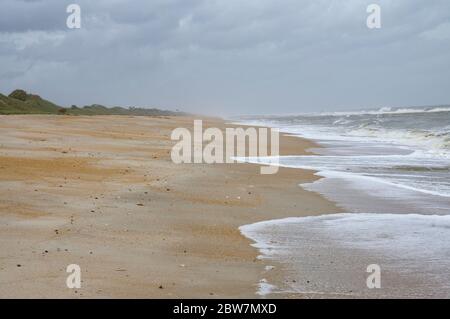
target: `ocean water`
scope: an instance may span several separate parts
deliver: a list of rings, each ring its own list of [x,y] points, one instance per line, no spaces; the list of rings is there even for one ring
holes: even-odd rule
[[[280,283],[272,284],[266,280],[260,286],[259,294],[284,293],[297,293],[315,297],[360,297],[377,298],[381,297],[398,298],[425,297],[442,298],[450,298],[450,252],[449,248],[450,216],[432,215],[380,214],[362,214],[335,214],[316,217],[292,218],[262,222],[240,227],[241,232],[255,242],[254,246],[260,250],[262,258],[270,265],[282,264],[284,279]],[[381,269],[381,289],[368,289],[366,283],[368,275],[367,266],[377,264]],[[269,267],[265,276],[278,269]]]
[[[385,108],[376,110],[281,116],[247,117],[239,120],[243,124],[276,127],[285,133],[314,140],[323,147],[312,150],[316,155],[280,157],[280,166],[314,170],[322,178],[315,182],[298,186],[318,193],[335,202],[347,213],[343,215],[299,218],[248,225],[241,229],[244,234],[255,241],[255,245],[261,249],[262,256],[283,263],[298,280],[293,279],[294,284],[279,289],[294,292],[322,293],[327,294],[351,292],[358,295],[415,296],[450,296],[450,230],[448,218],[450,214],[450,106],[417,108]],[[369,291],[362,280],[365,275],[365,263],[370,261],[380,265],[391,284],[375,292]],[[320,258],[311,258],[315,255],[337,257],[333,267],[341,275],[329,277],[323,274],[332,270],[324,266]],[[316,272],[310,269],[320,269],[321,278],[329,278],[315,287],[306,287],[301,278],[317,276]],[[268,163],[269,158],[252,158],[247,160],[254,163]],[[268,251],[265,247],[271,242],[279,243]],[[310,265],[306,258],[317,261],[318,265]],[[354,278],[360,277],[359,285],[355,285]]]

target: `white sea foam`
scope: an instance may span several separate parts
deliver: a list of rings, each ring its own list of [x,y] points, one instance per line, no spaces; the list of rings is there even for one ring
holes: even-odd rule
[[[362,115],[372,115],[395,114],[408,114],[429,113],[450,112],[450,106],[442,106],[440,107],[434,107],[424,108],[420,107],[416,108],[401,108],[383,107],[376,110],[365,110],[355,111],[333,112],[325,112],[317,113],[301,114],[305,116],[310,115],[320,115],[339,116]]]
[[[341,117],[352,116],[377,115],[418,114],[423,113],[427,114],[435,113],[450,112],[450,105],[445,105],[441,106],[421,107],[405,107],[401,108],[397,107],[383,107],[376,109],[370,109],[350,111],[321,112],[306,112],[287,113],[282,115],[278,114],[254,115],[243,115],[238,118],[239,122],[243,121],[248,122],[253,121],[257,118],[263,123],[264,121],[271,120],[274,118],[285,117],[299,117],[297,116],[306,117],[329,116]]]
[[[290,248],[281,240],[275,240],[267,237],[266,231],[270,229],[270,234],[273,234],[272,230],[279,230],[286,225],[300,225],[304,226],[321,225],[316,229],[341,245],[352,248],[371,249],[375,248],[381,252],[398,256],[413,256],[419,259],[433,256],[450,258],[450,215],[391,214],[356,214],[340,213],[327,215],[302,217],[292,217],[275,220],[264,221],[239,227],[240,231],[247,237],[255,241],[254,246],[261,250],[265,257],[275,256],[281,250]],[[302,245],[292,241],[291,245]],[[368,242],[375,243],[375,245],[367,245]],[[449,265],[450,270],[450,259],[448,259]],[[418,247],[423,249],[415,249]]]
[[[259,249],[264,258],[272,259],[284,264],[290,277],[297,280],[286,280],[286,287],[278,288],[301,293],[310,292],[323,293],[352,292],[358,295],[370,294],[365,285],[365,269],[369,263],[378,263],[384,272],[383,289],[379,292],[391,297],[418,295],[432,295],[446,297],[450,296],[450,251],[449,247],[450,237],[450,216],[437,216],[389,214],[335,214],[328,215],[265,221],[240,227],[241,232],[247,237],[254,241],[253,246]],[[398,278],[403,279],[397,282]]]
[[[431,154],[450,157],[450,106],[415,108],[382,108],[377,110],[346,112],[312,113],[288,117],[282,116],[247,118],[242,121],[244,124],[277,127],[282,132],[320,141],[334,141],[365,142],[375,144],[392,144],[402,147],[407,147],[412,151],[423,151]]]
[[[354,177],[363,176],[368,182],[372,181],[435,196],[441,196],[450,197],[450,118],[448,113],[439,114],[437,113],[450,111],[450,106],[444,107],[413,108],[403,108],[397,109],[385,108],[373,111],[345,112],[325,113],[294,117],[255,118],[245,123],[279,127],[281,131],[291,135],[305,137],[317,141],[327,148],[319,150],[320,154],[329,156],[312,156],[282,157],[279,165],[320,171],[352,173]],[[260,163],[266,160],[260,159],[250,161]]]
[[[258,284],[258,289],[256,293],[257,294],[261,296],[265,296],[275,292],[277,287],[276,286],[269,283],[267,281],[265,278],[262,278]]]
[[[417,153],[405,156],[401,155],[341,156],[316,156],[312,155],[302,156],[284,156],[280,157],[278,165],[283,167],[296,168],[319,171],[318,175],[324,177],[329,177],[350,179],[361,179],[368,183],[378,183],[382,189],[384,184],[430,195],[450,198],[450,164],[448,160],[436,157],[428,156],[421,156]],[[237,158],[237,160],[250,162],[256,164],[266,164],[272,162],[270,157],[252,157],[248,158]],[[447,207],[450,212],[450,207]]]
[[[364,280],[354,282],[356,277],[364,278],[365,267],[371,262],[380,263],[385,272],[383,278],[388,287],[381,293],[390,297],[415,296],[450,297],[450,206],[450,107],[431,107],[427,108],[387,108],[371,111],[326,113],[289,117],[269,117],[246,120],[245,124],[276,127],[282,132],[315,140],[326,147],[316,151],[319,155],[297,156],[283,156],[279,158],[279,166],[315,170],[322,179],[301,186],[309,190],[320,193],[351,213],[315,217],[295,218],[263,222],[241,227],[242,233],[256,242],[254,246],[261,251],[261,258],[272,258],[287,265],[287,277],[285,287],[277,287],[279,291],[292,291],[325,295],[338,294],[344,296],[351,294],[375,296],[376,292],[367,293]],[[238,159],[252,163],[266,164],[269,157]]]

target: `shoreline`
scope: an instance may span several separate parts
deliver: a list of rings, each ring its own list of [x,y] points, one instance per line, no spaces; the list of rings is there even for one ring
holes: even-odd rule
[[[254,246],[259,248],[263,257],[270,261],[278,261],[286,266],[285,275],[277,281],[283,283],[273,291],[294,298],[300,297],[309,298],[448,298],[450,294],[448,287],[450,277],[445,270],[449,264],[448,253],[448,198],[414,188],[394,184],[379,178],[351,172],[351,165],[346,162],[350,155],[372,156],[374,152],[368,146],[360,148],[351,143],[333,144],[332,139],[312,139],[326,146],[318,149],[314,147],[312,156],[281,158],[280,166],[314,170],[316,175],[323,177],[312,183],[301,183],[302,188],[319,194],[337,205],[345,213],[327,214],[319,216],[285,218],[260,222],[242,227],[243,233],[255,242]],[[379,269],[383,289],[370,289],[366,283],[371,269]],[[394,154],[394,148],[386,147],[387,156]],[[292,129],[285,129],[285,134],[291,134],[296,128],[294,124]],[[348,147],[345,151],[340,153],[339,147]],[[376,167],[379,162],[374,161],[370,167]],[[333,159],[326,163],[326,155]],[[403,154],[410,154],[402,149]]]
[[[299,185],[319,179],[312,171],[282,168],[276,175],[259,175],[259,164],[173,164],[170,160],[170,131],[176,127],[192,128],[193,117],[76,116],[0,116],[0,154],[1,188],[0,257],[1,265],[0,296],[4,298],[105,298],[256,298],[258,281],[269,276],[264,270],[266,263],[256,258],[259,253],[239,231],[239,227],[257,222],[290,217],[298,217],[341,212],[339,208],[319,195],[302,189]],[[317,145],[304,139],[280,135],[280,155],[298,155]],[[65,287],[66,266],[73,263],[80,264],[83,284],[78,292]],[[283,265],[277,265],[277,269],[271,272],[269,281],[275,283],[283,277]],[[226,121],[215,119],[203,119],[205,125],[223,128]]]

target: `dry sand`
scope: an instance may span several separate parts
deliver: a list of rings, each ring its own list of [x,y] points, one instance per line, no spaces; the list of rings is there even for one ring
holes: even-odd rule
[[[336,207],[316,194],[304,191],[297,184],[316,180],[312,172],[294,169],[281,169],[277,175],[260,175],[258,165],[244,164],[173,164],[170,158],[171,130],[176,127],[192,127],[193,119],[186,117],[169,118],[114,116],[0,116],[0,297],[77,298],[100,298],[107,297],[130,298],[229,298],[255,298],[258,283],[263,275],[265,264],[256,258],[258,253],[238,230],[239,226],[263,220],[338,212]],[[313,144],[306,140],[283,136],[281,142],[281,154],[304,154]],[[82,269],[82,289],[74,290],[66,288],[66,266],[77,263]],[[204,126],[224,127],[222,120],[209,119]],[[282,280],[282,266],[273,272],[273,280]]]

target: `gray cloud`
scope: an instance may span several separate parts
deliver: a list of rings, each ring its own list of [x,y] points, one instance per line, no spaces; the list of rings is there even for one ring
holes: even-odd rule
[[[345,1],[325,0],[150,0],[127,0],[70,1],[52,0],[30,1],[2,0],[2,14],[0,21],[0,91],[5,92],[18,87],[33,91],[65,105],[100,103],[111,105],[127,105],[158,106],[219,114],[295,112],[330,110],[377,106],[437,104],[450,102],[448,86],[450,75],[450,2],[446,0],[425,1],[419,0],[349,0]],[[69,31],[65,26],[67,5],[76,1],[82,7],[82,29]],[[382,8],[382,29],[370,31],[365,25],[367,4],[378,2]]]

